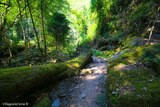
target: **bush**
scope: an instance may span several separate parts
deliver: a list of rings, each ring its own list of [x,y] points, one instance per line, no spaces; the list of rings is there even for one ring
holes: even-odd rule
[[[154,2],[141,2],[143,3],[139,3],[138,6],[137,4],[131,13],[130,16],[132,20],[141,20],[147,17],[153,12],[152,9],[154,4],[152,3]]]

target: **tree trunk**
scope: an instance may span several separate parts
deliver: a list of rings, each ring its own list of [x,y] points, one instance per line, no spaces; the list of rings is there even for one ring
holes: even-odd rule
[[[5,43],[6,44],[9,55],[8,61],[8,65],[12,64],[11,63],[12,55],[12,51],[11,50],[9,41],[5,34],[3,35],[2,35],[4,39]]]
[[[155,16],[155,20],[153,20],[153,25],[151,29],[148,41],[148,44],[150,44],[153,32],[153,31],[155,27],[156,22],[158,18],[158,14]],[[160,7],[160,5],[157,10],[157,14],[158,12],[159,14]]]
[[[30,46],[30,43],[29,30],[28,17],[27,12],[27,8],[26,8],[25,8],[25,15],[27,23],[26,26],[27,29],[25,33],[26,33],[26,37],[28,37],[27,41],[28,45],[27,43],[28,46],[27,46],[29,50]],[[24,0],[25,6],[26,7],[28,6],[27,5],[26,0]],[[28,50],[28,54],[29,56],[29,52]]]
[[[56,60],[58,57],[58,39],[57,41],[58,38],[56,34]]]
[[[7,48],[9,55],[8,61],[8,65],[12,64],[11,63],[12,54],[9,41],[7,37],[6,38],[6,34],[5,27],[7,22],[7,18],[8,10],[10,6],[10,0],[9,1],[8,6],[6,7],[4,19],[2,27],[4,28],[0,29],[3,31],[1,31],[2,33],[1,34],[3,39],[4,39],[5,44]]]
[[[153,25],[150,32],[148,42],[148,44],[150,44],[152,36],[152,35],[154,28],[155,24],[153,24]]]
[[[22,17],[23,19],[21,8],[19,1],[20,0],[17,0],[19,10],[20,16],[20,20],[22,31],[24,41],[25,49],[25,58],[27,59],[26,61],[26,65],[28,65],[28,60],[27,62],[28,59],[27,56],[28,58],[27,49],[28,51],[27,46],[26,35],[25,30],[23,24],[23,22]]]
[[[46,60],[47,49],[46,42],[46,37],[44,29],[44,16],[43,3],[45,1],[41,0],[41,13],[42,19],[41,17],[42,27],[42,32],[44,45],[44,59]]]
[[[38,47],[41,54],[43,57],[43,53],[42,50],[40,46],[38,34],[36,30],[36,29],[33,17],[31,10],[30,5],[28,0],[26,0],[27,5],[29,10],[30,16],[32,21],[33,27],[37,41]]]

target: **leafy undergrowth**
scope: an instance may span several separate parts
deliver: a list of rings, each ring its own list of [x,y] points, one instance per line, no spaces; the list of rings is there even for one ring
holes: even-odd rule
[[[107,83],[107,94],[109,101],[108,101],[110,106],[114,106],[127,107],[129,106],[134,107],[138,106],[139,107],[154,107],[159,105],[160,103],[160,75],[159,77],[160,69],[160,44],[156,44],[154,45],[148,45],[136,47],[131,48],[133,49],[128,49],[123,52],[118,58],[112,59],[109,62],[108,72]]]
[[[93,55],[101,58],[107,58],[108,59],[112,57],[110,56],[113,56],[115,52],[114,50],[101,51],[97,50],[92,50]]]

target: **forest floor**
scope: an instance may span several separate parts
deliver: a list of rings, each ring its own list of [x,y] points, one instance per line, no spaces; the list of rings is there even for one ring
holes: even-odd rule
[[[52,104],[53,107],[57,107],[55,105],[57,104],[63,107],[97,107],[101,106],[106,107],[106,102],[103,101],[106,101],[105,96],[105,86],[107,70],[107,61],[101,58],[93,57],[93,61],[84,68],[81,72],[81,73],[79,77],[68,78],[62,81],[55,86],[52,91],[49,95],[51,100],[53,101]]]

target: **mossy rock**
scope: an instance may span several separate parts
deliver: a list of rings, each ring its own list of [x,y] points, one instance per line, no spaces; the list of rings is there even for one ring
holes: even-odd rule
[[[159,73],[160,75],[160,66],[159,68],[160,64],[160,44],[156,44],[154,45],[146,45],[142,46],[134,47],[127,49],[124,51],[123,50],[123,54],[121,54],[118,58],[112,59],[109,61],[109,67],[108,67],[109,69],[116,65],[117,64],[121,63],[126,64],[135,64],[139,62],[140,62],[145,66],[149,68],[151,68],[155,70],[155,72]]]
[[[44,87],[57,80],[60,79],[68,77],[68,76],[77,75],[79,74],[79,70],[87,63],[89,62],[91,58],[91,54],[86,54],[88,55],[82,55],[69,61],[61,63],[54,64],[50,64],[40,65],[30,66],[18,67],[14,68],[0,69],[0,101],[8,101],[11,99],[13,99],[19,96],[24,96]]]
[[[160,77],[158,73],[159,73],[160,67],[159,61],[160,61],[159,55],[160,51],[160,44],[157,44],[153,45],[148,45],[136,47],[127,50],[119,57],[115,59],[109,61],[108,73],[107,82],[107,93],[109,101],[109,105],[115,107],[127,107],[129,106],[134,107],[138,106],[139,107],[155,107],[159,106],[160,102]]]
[[[145,45],[144,38],[140,37],[130,37],[132,38],[128,38],[125,42],[124,40],[124,43],[123,43],[125,47],[132,47],[137,46],[141,46]]]
[[[115,107],[129,107],[127,106],[134,107],[155,107],[159,106],[160,102],[160,77],[156,75],[153,71],[150,71],[142,67],[139,67],[139,68],[127,70],[118,71],[113,69],[109,71],[107,79],[107,93],[109,100],[109,105]]]

